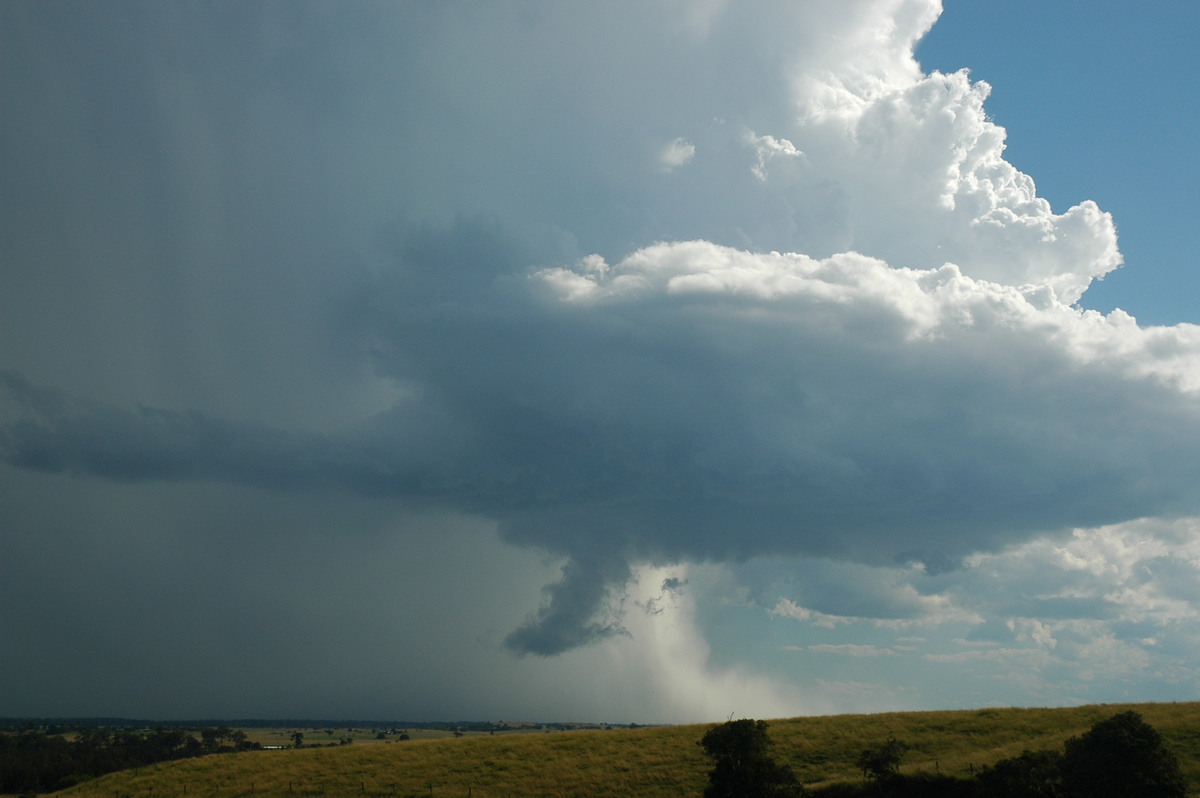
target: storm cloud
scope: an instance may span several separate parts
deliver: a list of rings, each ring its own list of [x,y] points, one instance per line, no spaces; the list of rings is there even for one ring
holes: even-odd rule
[[[912,53],[941,10],[933,0],[865,0],[841,3],[764,3],[751,14],[729,3],[363,4],[337,14],[321,4],[114,5],[12,4],[4,8],[6,105],[25,111],[3,123],[5,233],[0,453],[14,485],[9,534],[43,530],[12,549],[22,559],[47,558],[53,538],[94,534],[157,551],[151,528],[178,528],[199,496],[212,500],[181,544],[205,564],[220,561],[220,541],[260,566],[292,529],[310,553],[292,567],[336,590],[317,566],[342,546],[360,565],[386,551],[451,550],[456,536],[535,556],[509,573],[479,557],[457,579],[462,604],[405,622],[408,638],[486,602],[484,584],[521,582],[447,651],[508,650],[505,668],[548,668],[554,657],[621,640],[654,648],[644,607],[705,607],[726,573],[739,574],[760,619],[836,627],[874,620],[968,624],[975,643],[1061,640],[1058,652],[1095,645],[1086,624],[1140,623],[1090,585],[1002,600],[962,574],[1030,568],[1037,550],[1140,519],[1200,516],[1200,326],[1142,327],[1129,314],[1080,308],[1089,284],[1122,265],[1112,218],[1086,199],[1058,214],[1004,157],[1005,132],[983,110],[991,88],[966,73],[925,73]],[[1167,548],[1127,566],[1122,584],[1186,603],[1196,595],[1190,560]],[[826,640],[779,651],[891,660],[905,644]],[[57,604],[8,622],[30,646]],[[139,506],[127,538],[119,529],[107,489]],[[768,561],[793,564],[794,580],[754,573]],[[725,655],[692,640],[670,643],[718,663]],[[993,657],[1000,648],[970,648],[940,657]],[[780,693],[746,676],[755,700]],[[248,570],[236,590],[262,601]],[[75,494],[83,511],[46,508]],[[147,568],[179,568],[163,550]],[[675,695],[659,705],[686,714]]]
[[[619,628],[592,617],[635,565],[805,555],[883,565],[913,559],[933,568],[953,567],[967,555],[1025,541],[1032,535],[1197,509],[1200,412],[1193,385],[1195,343],[1183,331],[1143,331],[1116,313],[1107,318],[1064,306],[1043,286],[1012,287],[970,279],[952,264],[928,271],[900,270],[854,252],[819,261],[800,255],[754,254],[701,242],[649,246],[612,267],[598,259],[495,281],[472,302],[388,305],[386,291],[369,317],[382,319],[374,354],[379,372],[417,387],[412,398],[340,434],[300,433],[167,410],[69,406],[8,378],[9,398],[30,413],[5,428],[5,458],[16,466],[124,479],[208,479],[289,491],[323,487],[479,513],[499,520],[504,538],[571,558],[538,621],[509,640],[518,649],[553,654]]]

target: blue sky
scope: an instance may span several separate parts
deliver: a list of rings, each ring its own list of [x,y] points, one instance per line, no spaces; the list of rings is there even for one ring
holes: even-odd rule
[[[718,0],[602,3],[79,3],[15,0],[0,10],[0,238],[0,640],[17,652],[0,683],[0,716],[468,718],[672,722],[926,708],[1195,699],[1200,680],[1200,352],[1194,250],[1193,53],[1184,12],[1160,3],[1124,20],[1117,5],[940,4],[934,0],[765,1],[754,8]]]

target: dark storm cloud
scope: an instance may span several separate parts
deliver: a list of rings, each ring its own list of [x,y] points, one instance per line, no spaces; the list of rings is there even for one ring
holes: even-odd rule
[[[144,407],[127,410],[72,400],[53,390],[30,387],[19,374],[0,371],[0,395],[11,406],[23,409],[22,418],[7,425],[0,440],[5,461],[14,466],[42,471],[87,474],[118,480],[211,480],[288,490],[302,490],[322,485],[353,484],[363,493],[373,492],[371,486],[385,480],[384,469],[364,453],[338,444],[327,436],[294,433],[253,424],[226,421],[195,412],[182,412]]]
[[[564,567],[561,581],[544,587],[547,604],[524,624],[506,637],[504,644],[515,652],[549,656],[626,632],[620,623],[620,613],[603,609],[612,585],[625,583],[631,576],[628,566],[618,559],[604,566],[589,560],[573,561]]]
[[[608,588],[626,581],[631,564],[743,559],[770,554],[819,556],[878,564],[925,558],[937,570],[974,551],[996,549],[1042,532],[1196,509],[1200,414],[1196,399],[1159,377],[1130,373],[1148,364],[1136,354],[1096,359],[1086,349],[1100,337],[1075,310],[1037,307],[1016,291],[960,277],[956,271],[892,273],[885,264],[856,255],[819,262],[797,257],[745,255],[704,244],[656,247],[614,268],[588,261],[577,270],[493,278],[486,237],[439,237],[421,229],[407,247],[476,285],[447,296],[403,277],[373,292],[364,323],[380,372],[414,388],[412,397],[349,432],[306,434],[165,410],[123,410],[70,401],[7,375],[8,400],[23,415],[4,426],[5,459],[12,465],[125,479],[206,479],[287,490],[327,487],[358,494],[434,503],[496,517],[506,539],[570,557],[561,582],[546,589],[547,605],[507,642],[516,649],[549,655],[619,630],[602,616]],[[457,254],[434,245],[456,239]]]
[[[142,3],[16,2],[1,6],[3,119],[0,453],[12,482],[6,545],[48,583],[58,562],[70,565],[69,599],[101,586],[93,624],[135,647],[137,599],[121,594],[122,580],[165,592],[178,572],[192,591],[169,602],[197,631],[193,640],[156,614],[153,637],[173,647],[243,653],[204,612],[187,553],[219,576],[227,549],[237,554],[244,589],[213,611],[222,619],[266,601],[268,619],[229,624],[240,640],[287,624],[275,594],[251,588],[260,569],[281,593],[313,581],[334,598],[299,605],[332,638],[366,658],[370,647],[350,639],[403,638],[364,682],[385,691],[408,642],[461,626],[488,646],[540,655],[519,660],[531,673],[570,648],[622,636],[623,589],[645,564],[732,563],[782,554],[881,567],[920,561],[927,579],[951,581],[962,558],[1076,526],[1199,512],[1200,424],[1197,329],[1143,329],[1119,312],[1105,318],[1070,307],[1091,280],[1120,264],[1112,220],[1088,201],[1057,215],[1003,155],[1004,133],[982,110],[989,89],[966,75],[922,75],[911,48],[940,10],[933,0],[762,3],[752,15],[729,3],[484,4]],[[479,528],[553,561],[520,569],[551,585],[490,598],[495,551],[450,578],[458,603],[442,602],[437,583],[458,562],[453,529]],[[911,619],[931,603],[890,587],[837,597],[833,580],[813,578],[804,598],[820,610]],[[382,609],[358,624],[351,593],[389,579],[391,561],[402,561],[412,590],[386,594],[404,633],[391,632]],[[7,621],[47,661],[69,654],[69,644],[46,636],[72,601]],[[117,674],[119,650],[82,622],[84,645]],[[1175,595],[1187,595],[1186,573],[1164,562],[1146,566]],[[1049,597],[1024,609],[1062,615],[1105,610]],[[281,570],[273,556],[296,532],[313,543]],[[294,677],[279,696],[303,695],[315,683]],[[222,671],[243,697],[254,680]],[[340,555],[356,567],[323,577]],[[457,688],[431,676],[440,697]]]

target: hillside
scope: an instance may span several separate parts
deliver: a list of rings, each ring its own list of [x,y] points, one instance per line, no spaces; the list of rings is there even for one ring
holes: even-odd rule
[[[336,795],[493,797],[560,796],[675,798],[702,794],[709,765],[697,743],[709,725],[505,735],[217,755],[112,774],[55,794],[75,798],[126,796],[259,796]],[[893,737],[909,745],[902,772],[925,771],[967,776],[980,766],[1030,750],[1059,748],[1067,737],[1084,733],[1094,722],[1131,708],[1162,733],[1181,761],[1193,795],[1200,795],[1200,703],[1089,706],[1054,709],[996,709],[808,717],[770,721],[775,758],[792,766],[802,781],[809,785],[861,778],[854,763],[861,750]]]

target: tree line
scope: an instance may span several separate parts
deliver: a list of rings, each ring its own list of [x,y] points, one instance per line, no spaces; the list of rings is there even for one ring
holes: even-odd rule
[[[80,729],[67,734],[30,729],[0,733],[0,794],[56,791],[97,776],[120,770],[151,765],[161,762],[210,754],[257,749],[261,745],[247,740],[245,732],[222,726],[199,729],[196,733],[187,730],[160,728],[149,730],[117,729],[95,727]]]
[[[777,763],[771,753],[766,721],[744,719],[729,722],[709,729],[698,743],[714,762],[703,798],[800,798],[807,795],[823,798],[888,798],[903,796],[945,798],[1185,798],[1188,788],[1177,758],[1165,745],[1161,735],[1135,712],[1128,710],[1096,723],[1086,734],[1066,740],[1062,751],[1024,751],[1020,756],[1002,760],[967,779],[941,774],[901,774],[900,765],[908,747],[893,738],[862,751],[858,761],[864,777],[860,784],[840,783],[806,791],[789,766]]]

